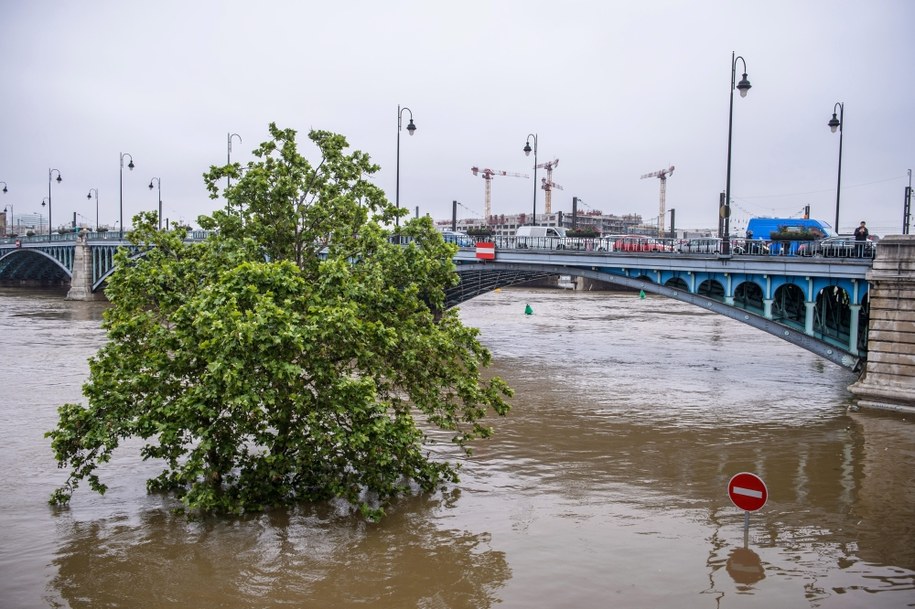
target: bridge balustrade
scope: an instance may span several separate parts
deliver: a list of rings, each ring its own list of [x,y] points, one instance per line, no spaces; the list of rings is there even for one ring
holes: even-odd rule
[[[678,239],[628,235],[614,235],[590,238],[578,237],[524,237],[495,235],[491,236],[468,236],[459,240],[452,238],[447,239],[463,249],[473,249],[478,241],[495,243],[497,250],[522,250],[620,253],[641,253],[721,256],[721,240],[717,238]],[[865,247],[857,247],[848,243],[836,244],[824,239],[823,243],[815,241],[774,241],[736,238],[731,240],[730,256],[769,256],[815,258],[848,258],[873,259],[876,254],[876,245],[871,242]]]

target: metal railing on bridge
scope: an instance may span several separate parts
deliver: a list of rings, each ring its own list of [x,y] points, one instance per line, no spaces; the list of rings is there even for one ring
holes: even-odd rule
[[[55,232],[49,236],[46,232],[41,234],[21,235],[0,237],[0,245],[31,244],[38,244],[75,242],[83,233],[89,242],[111,242],[126,241],[127,234],[131,231],[126,229],[123,240],[118,230],[110,230],[108,231],[91,231],[84,233],[69,231],[63,233]],[[209,231],[197,230],[188,232],[187,240],[199,241],[205,239]]]
[[[660,238],[640,235],[614,235],[599,237],[528,237],[506,236],[473,236],[453,233],[445,235],[445,240],[455,243],[463,248],[473,248],[479,242],[495,243],[496,249],[518,249],[562,251],[566,253],[580,252],[613,254],[650,253],[657,254],[722,256],[722,239],[714,237],[705,237],[689,239]],[[872,241],[856,241],[852,238],[835,237],[814,241],[777,241],[758,239],[730,239],[730,255],[741,256],[775,256],[871,259],[875,257],[877,244]]]

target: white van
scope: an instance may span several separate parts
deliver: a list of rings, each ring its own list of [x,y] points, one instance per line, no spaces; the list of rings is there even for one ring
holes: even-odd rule
[[[541,226],[535,226],[525,225],[518,228],[515,233],[516,237],[553,237],[566,238],[566,229],[563,227]]]
[[[526,225],[517,228],[515,235],[515,247],[520,248],[553,249],[564,249],[566,233],[565,228],[561,227],[545,226],[532,226]]]

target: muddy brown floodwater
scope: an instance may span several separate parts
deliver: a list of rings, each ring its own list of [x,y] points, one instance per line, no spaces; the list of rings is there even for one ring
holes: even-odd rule
[[[733,321],[672,300],[625,294],[512,289],[489,294],[462,305],[462,317],[494,352],[493,370],[516,389],[511,416],[493,422],[497,434],[464,463],[461,483],[446,492],[403,500],[381,524],[369,525],[333,506],[309,506],[234,520],[191,521],[172,513],[170,499],[145,494],[145,479],[160,469],[137,458],[136,443],[119,452],[102,473],[111,490],[102,498],[81,487],[67,510],[49,508],[48,495],[66,476],[54,464],[44,433],[55,425],[57,405],[81,400],[80,387],[88,373],[87,359],[105,340],[99,324],[104,304],[68,302],[58,293],[0,288],[0,452],[5,474],[0,481],[0,608],[333,608],[348,607],[448,609],[571,607],[823,608],[915,606],[915,424],[904,416],[848,411],[851,374],[802,350]],[[768,505],[751,515],[748,536],[744,538],[744,515],[727,500],[726,482],[738,471],[756,472],[767,482]]]

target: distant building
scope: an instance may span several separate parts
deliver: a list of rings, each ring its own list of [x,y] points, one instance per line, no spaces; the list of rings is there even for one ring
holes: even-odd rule
[[[40,214],[20,214],[10,218],[11,219],[10,230],[19,234],[24,235],[31,231],[35,234],[42,234],[48,232],[47,218]]]
[[[542,226],[560,226],[570,229],[574,227],[579,229],[592,228],[602,235],[621,234],[656,234],[657,226],[643,226],[641,214],[629,214],[621,216],[604,214],[596,209],[587,212],[574,215],[569,213],[559,212],[547,214],[537,214],[536,224]],[[457,231],[466,232],[487,229],[495,236],[513,236],[519,226],[530,224],[530,215],[522,213],[512,215],[502,214],[490,216],[486,219],[476,218],[462,218],[453,220],[437,220],[436,225],[440,228],[449,228],[454,224]]]

